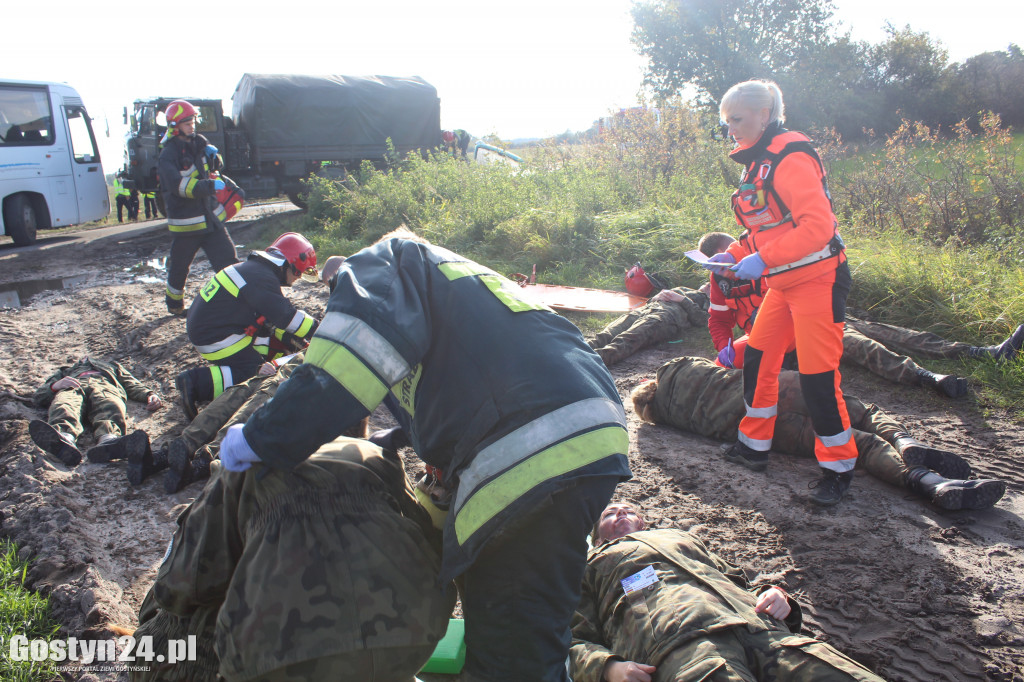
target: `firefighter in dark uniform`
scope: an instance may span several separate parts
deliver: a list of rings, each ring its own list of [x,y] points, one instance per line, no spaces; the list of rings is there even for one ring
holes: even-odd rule
[[[281,287],[290,286],[300,278],[317,282],[316,254],[311,244],[301,235],[289,232],[280,236],[264,251],[254,251],[244,263],[229,266],[218,272],[201,290],[188,312],[187,329],[189,339],[210,366],[193,368],[178,374],[176,383],[186,415],[191,420],[197,416],[197,403],[214,399],[227,388],[254,376],[263,363],[290,348],[301,349],[316,330],[317,322],[312,316],[295,308],[283,293]]]
[[[440,580],[461,576],[460,594],[466,622],[467,680],[565,682],[571,616],[578,601],[586,554],[585,536],[620,480],[630,477],[624,408],[609,372],[570,322],[542,305],[522,298],[519,286],[485,267],[403,231],[349,257],[338,270],[326,313],[300,367],[244,425],[232,425],[221,444],[220,459],[228,470],[244,470],[253,461],[288,470],[385,401],[422,461],[440,470],[445,487],[444,548]]]
[[[215,192],[226,185],[219,177],[221,162],[217,149],[203,136],[195,132],[196,108],[187,101],[175,100],[168,105],[166,115],[168,128],[158,163],[159,178],[164,197],[169,229],[173,237],[167,264],[166,304],[169,312],[175,315],[184,315],[184,287],[191,264],[198,250],[202,248],[214,270],[219,271],[238,261],[233,243],[223,223],[226,214],[215,198]]]

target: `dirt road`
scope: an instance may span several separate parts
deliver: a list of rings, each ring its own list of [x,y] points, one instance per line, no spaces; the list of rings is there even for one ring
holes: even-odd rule
[[[807,628],[891,680],[1024,680],[1024,443],[1022,427],[972,397],[954,402],[925,391],[886,384],[854,369],[844,369],[844,389],[898,416],[917,437],[962,452],[981,476],[1006,478],[1010,490],[994,511],[944,513],[859,471],[849,499],[835,509],[819,510],[805,502],[806,486],[816,478],[815,462],[779,455],[766,473],[756,474],[721,460],[720,444],[660,426],[639,424],[629,405],[634,480],[620,486],[619,496],[640,503],[658,526],[675,525],[697,531],[714,550],[747,567],[755,582],[781,584],[804,604]],[[177,495],[165,496],[158,478],[131,489],[122,464],[84,464],[70,470],[41,453],[28,438],[27,421],[45,415],[22,400],[58,366],[86,354],[120,361],[160,390],[169,406],[152,415],[133,402],[128,413],[133,426],[145,429],[157,445],[174,436],[186,425],[172,384],[177,371],[199,363],[185,336],[184,322],[164,313],[160,264],[170,241],[162,229],[75,244],[60,243],[34,252],[0,250],[0,291],[14,283],[60,279],[69,286],[21,296],[22,308],[0,310],[0,345],[7,360],[0,371],[0,497],[1,533],[18,541],[25,555],[37,557],[29,573],[31,586],[51,594],[55,613],[65,627],[65,635],[107,637],[107,624],[133,625],[138,606],[153,578],[179,511],[202,489],[195,483]],[[612,371],[623,398],[667,360],[681,354],[709,355],[706,333],[697,329],[681,341],[646,351],[620,364]],[[302,282],[289,294],[309,313],[322,313],[326,293]],[[187,300],[211,274],[201,258],[189,280]],[[255,229],[240,224],[232,228],[237,243],[245,244]],[[88,673],[72,679],[115,679],[113,674]],[[264,219],[280,223],[286,214]]]

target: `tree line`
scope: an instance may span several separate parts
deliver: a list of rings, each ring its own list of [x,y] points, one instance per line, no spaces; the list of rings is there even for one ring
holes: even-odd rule
[[[886,39],[876,45],[856,40],[837,31],[832,0],[645,0],[634,5],[632,42],[648,61],[644,82],[660,101],[689,96],[700,105],[712,109],[731,85],[754,77],[776,80],[785,94],[787,122],[794,129],[810,130],[832,128],[846,140],[857,140],[873,134],[887,135],[898,129],[904,119],[947,129],[964,120],[976,131],[983,111],[998,113],[1004,125],[1020,128],[1024,121],[1024,52],[1014,43],[1004,51],[982,53],[959,63],[950,63],[947,50],[927,33],[887,25]]]

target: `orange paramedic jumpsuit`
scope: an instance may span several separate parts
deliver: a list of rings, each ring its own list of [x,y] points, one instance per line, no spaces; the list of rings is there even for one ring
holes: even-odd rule
[[[854,469],[857,453],[841,388],[839,372],[846,300],[852,282],[842,240],[839,236],[823,167],[807,136],[772,123],[754,146],[734,150],[729,157],[745,166],[739,187],[731,201],[738,221],[746,230],[727,250],[737,261],[757,251],[766,265],[764,275],[768,288],[750,333],[744,359],[744,395],[747,411],[739,427],[739,440],[754,450],[768,451],[771,447],[778,402],[778,376],[786,350],[795,342],[803,392],[816,434],[815,453],[821,467],[842,473]]]

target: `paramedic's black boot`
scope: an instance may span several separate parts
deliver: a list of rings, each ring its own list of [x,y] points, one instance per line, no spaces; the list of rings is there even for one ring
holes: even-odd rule
[[[958,398],[966,395],[968,386],[966,378],[960,377],[953,375],[942,375],[931,372],[923,368],[917,369],[917,375],[920,381],[920,385],[934,388],[938,392],[943,395],[952,398]]]
[[[69,434],[61,432],[44,420],[32,420],[29,425],[30,436],[35,444],[43,450],[52,455],[69,467],[75,466],[81,462],[82,454],[76,446],[74,437]]]
[[[133,486],[138,486],[147,478],[157,472],[168,467],[168,446],[165,444],[155,452],[149,449],[141,453],[130,453],[128,457],[127,476],[129,483]]]
[[[127,458],[133,455],[137,457],[150,449],[149,437],[143,430],[137,430],[127,435],[107,440],[92,447],[85,453],[88,460],[93,463],[106,463],[114,460]]]
[[[905,433],[896,434],[894,445],[908,467],[917,465],[925,467],[936,472],[943,477],[953,479],[969,479],[972,474],[972,469],[968,462],[955,453],[927,446]]]
[[[942,509],[954,511],[965,509],[979,510],[990,508],[996,504],[1005,493],[1006,485],[1003,481],[991,479],[973,480],[955,480],[945,478],[921,466],[915,466],[908,471],[906,479],[906,488],[927,498],[934,504]]]
[[[199,399],[198,392],[191,370],[185,370],[177,375],[175,383],[180,399],[180,403],[185,414],[189,421],[194,420],[198,413],[198,409],[197,404]]]
[[[852,471],[839,473],[832,470],[822,468],[822,476],[813,486],[813,491],[810,497],[811,501],[822,506],[834,506],[840,502],[851,486],[853,475]]]
[[[738,441],[723,453],[723,457],[728,461],[739,464],[753,471],[758,472],[764,471],[768,468],[769,456],[768,451],[757,451]]]

